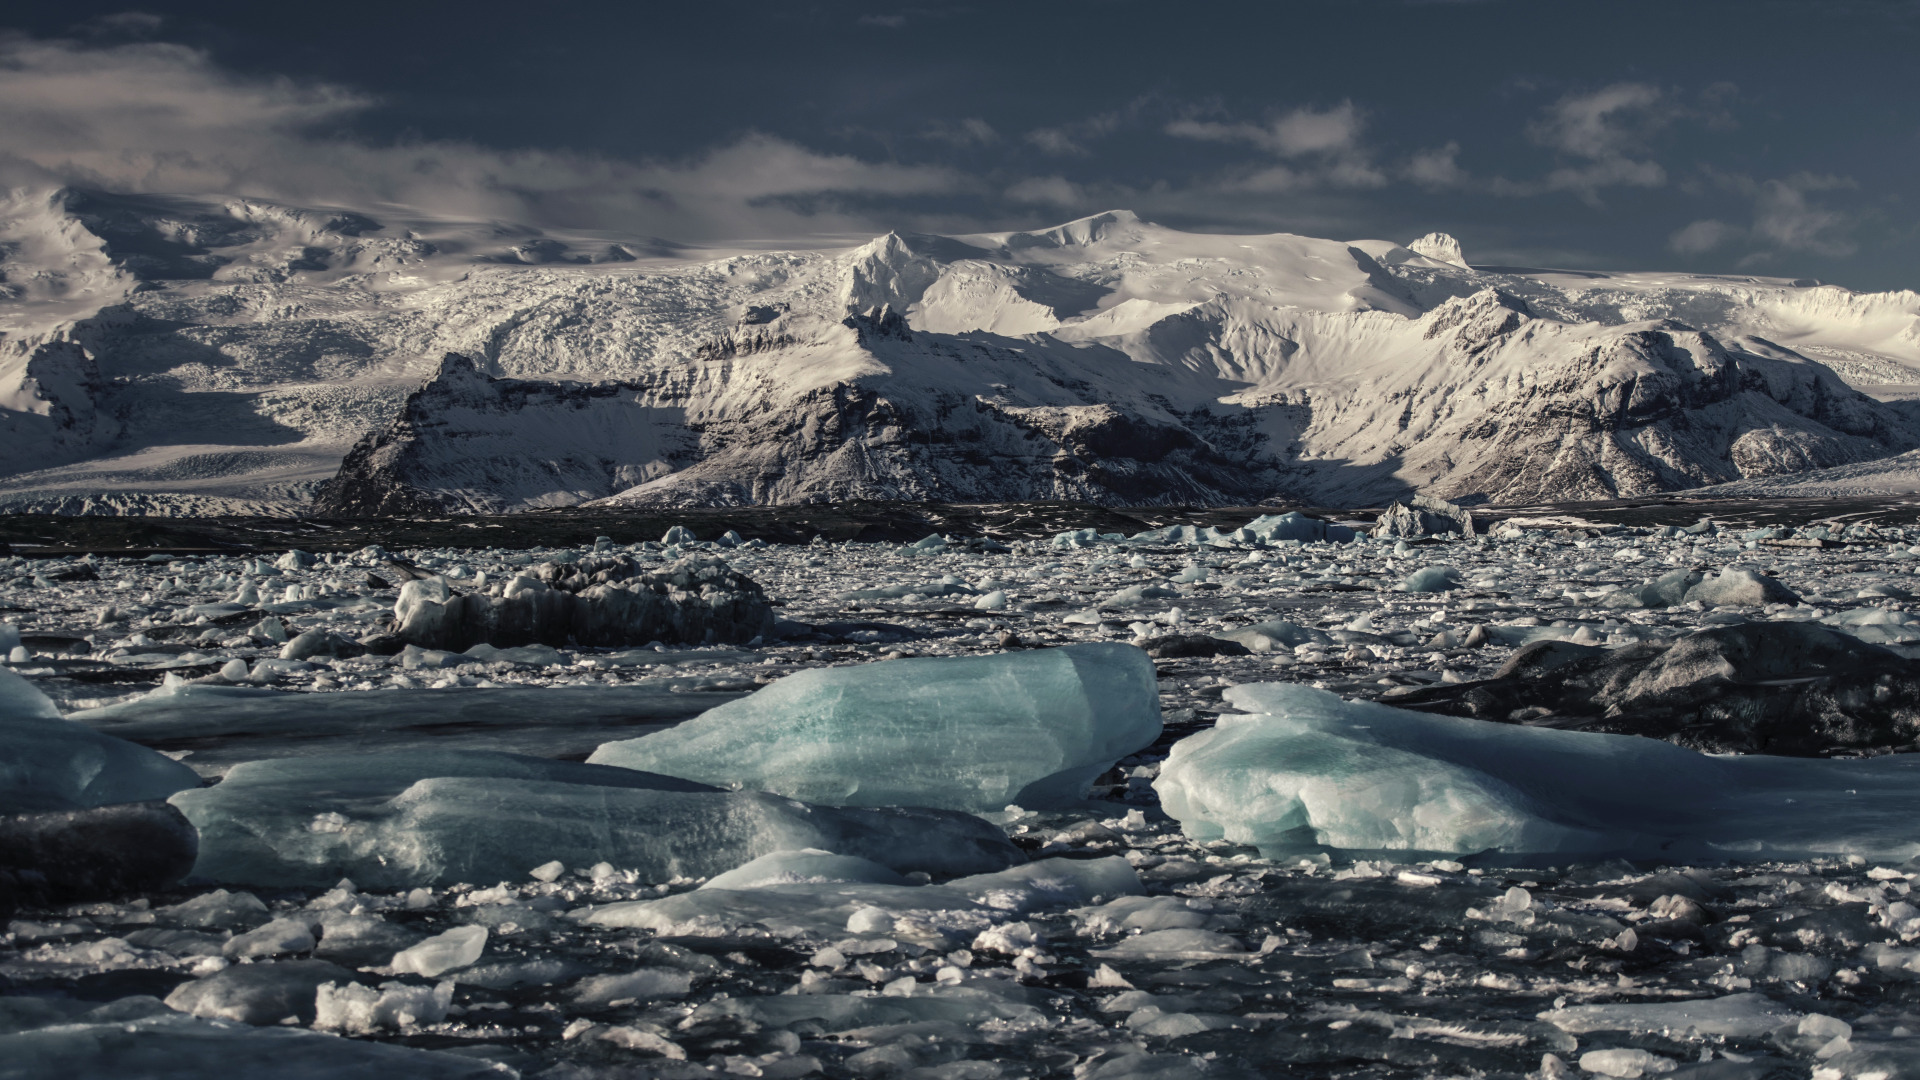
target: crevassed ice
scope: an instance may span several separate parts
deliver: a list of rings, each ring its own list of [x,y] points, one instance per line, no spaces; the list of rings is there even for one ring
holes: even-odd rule
[[[1083,797],[1092,780],[1121,757],[1152,743],[1162,730],[1154,669],[1145,653],[1130,645],[1103,643],[985,656],[901,660],[802,672],[667,731],[601,746],[588,761],[731,786],[767,790],[817,803],[853,806],[912,805],[995,812],[1012,803],[1031,808],[1067,805]]]
[[[1269,856],[1321,846],[1347,850],[1469,854],[1496,852],[1505,858],[1559,854],[1695,858],[1777,858],[1858,854],[1869,858],[1904,859],[1920,852],[1911,822],[1920,811],[1920,762],[1909,755],[1830,761],[1762,757],[1712,757],[1642,737],[1552,730],[1409,712],[1295,685],[1263,684],[1230,688],[1225,698],[1243,713],[1221,717],[1218,727],[1177,742],[1155,785],[1166,811],[1194,838],[1253,844]]]

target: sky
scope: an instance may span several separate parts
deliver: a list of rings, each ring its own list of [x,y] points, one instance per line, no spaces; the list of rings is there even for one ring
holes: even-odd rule
[[[1920,288],[1920,0],[1270,0],[1260,3],[1070,0],[904,5],[877,2],[527,3],[103,3],[40,0],[0,11],[0,184],[236,195],[645,238],[695,246],[831,244],[896,230],[958,233],[1036,228],[1119,207],[1177,229],[1409,240],[1436,229],[1457,236],[1472,264],[1811,277],[1864,289]]]

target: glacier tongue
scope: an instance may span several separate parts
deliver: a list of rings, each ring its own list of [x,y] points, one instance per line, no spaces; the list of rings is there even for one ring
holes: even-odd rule
[[[1730,857],[1780,859],[1839,854],[1900,861],[1920,853],[1910,822],[1920,810],[1920,761],[1909,755],[1841,761],[1751,757],[1711,757],[1646,738],[1525,727],[1409,712],[1295,685],[1257,684],[1232,687],[1225,696],[1242,713],[1222,716],[1217,727],[1176,743],[1155,785],[1166,809],[1193,838],[1253,844],[1270,857],[1325,847],[1354,852],[1415,852],[1460,855],[1492,854],[1506,860],[1556,856],[1706,859]]]
[[[894,660],[851,668],[817,669],[790,676],[741,701],[730,703],[663,732],[602,746],[589,761],[728,785],[767,790],[817,803],[851,806],[915,805],[984,812],[1014,804],[1032,808],[1070,805],[1084,796],[1092,780],[1121,757],[1151,744],[1162,730],[1152,662],[1131,644],[1103,643],[986,656]]]

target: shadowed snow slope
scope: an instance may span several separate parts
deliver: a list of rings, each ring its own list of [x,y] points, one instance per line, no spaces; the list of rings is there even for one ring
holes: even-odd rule
[[[314,492],[329,513],[525,508],[612,499],[627,504],[797,503],[852,498],[979,500],[1075,498],[1108,503],[1386,500],[1415,490],[1493,502],[1624,495],[1767,477],[1885,457],[1920,444],[1905,415],[1860,390],[1891,398],[1920,377],[1920,295],[1868,294],[1778,279],[1472,268],[1431,236],[1412,249],[1389,242],[1182,234],[1117,210],[1043,231],[954,237],[889,234],[857,248],[676,257],[660,244],[213,198],[110,197],[71,191],[11,196],[0,213],[0,506],[72,512],[200,512],[299,508]]]

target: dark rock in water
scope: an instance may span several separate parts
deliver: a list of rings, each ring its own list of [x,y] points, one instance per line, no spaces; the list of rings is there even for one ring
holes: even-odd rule
[[[1165,659],[1198,657],[1251,655],[1251,650],[1240,643],[1206,635],[1180,635],[1176,634],[1153,638],[1140,642],[1140,647],[1155,659]]]
[[[1488,681],[1426,688],[1393,700],[1398,707],[1557,728],[1648,736],[1706,752],[1809,756],[1912,749],[1920,737],[1920,663],[1813,623],[1761,623],[1708,628],[1667,645],[1647,644],[1611,649],[1560,642],[1538,642],[1521,649]]]
[[[404,642],[425,648],[463,650],[482,643],[504,648],[526,645],[627,646],[659,642],[696,644],[739,643],[774,634],[776,617],[763,588],[718,559],[691,556],[652,571],[627,556],[544,564],[507,582],[498,596],[481,593],[454,594],[443,578],[410,581],[403,586],[395,610],[395,635]]]
[[[198,835],[181,812],[165,802],[149,801],[66,811],[35,812],[0,816],[0,907],[37,907],[122,897],[166,887],[180,880],[191,870],[198,852]]]

